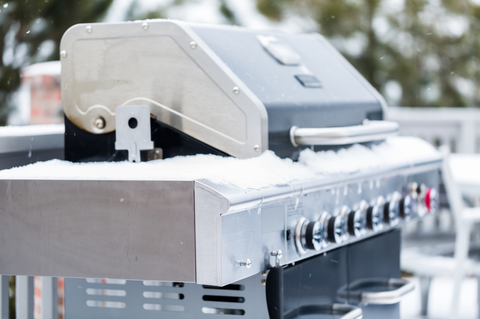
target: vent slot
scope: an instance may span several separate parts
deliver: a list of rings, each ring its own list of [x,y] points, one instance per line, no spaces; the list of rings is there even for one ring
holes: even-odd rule
[[[152,286],[169,287],[182,288],[184,287],[184,283],[180,282],[169,282],[153,281],[149,280],[147,281],[143,281],[143,284],[146,286]]]
[[[89,283],[95,283],[112,284],[126,285],[126,280],[116,279],[102,279],[92,278],[88,278],[85,280]]]
[[[203,298],[204,301],[222,302],[239,303],[243,303],[245,302],[245,298],[241,297],[232,296],[228,296],[208,295],[204,295]]]
[[[105,301],[91,300],[87,300],[86,303],[88,307],[92,307],[111,308],[125,308],[126,306],[127,305],[123,302]]]
[[[219,308],[203,307],[201,311],[205,314],[227,315],[234,315],[243,316],[245,313],[246,312],[242,309],[235,309]]]
[[[96,295],[115,296],[122,296],[120,297],[126,296],[126,292],[125,290],[109,289],[101,289],[88,288],[87,287],[86,292],[88,295]]]
[[[204,290],[205,289],[220,290],[228,290],[243,291],[245,286],[236,284],[233,284],[222,287],[215,286],[203,285]]]
[[[177,293],[159,292],[146,291],[142,293],[145,298],[151,298],[166,299],[170,299],[183,300],[185,295]]]
[[[184,306],[176,305],[172,305],[154,304],[143,304],[143,308],[146,310],[166,311],[171,312],[183,312],[184,310]]]

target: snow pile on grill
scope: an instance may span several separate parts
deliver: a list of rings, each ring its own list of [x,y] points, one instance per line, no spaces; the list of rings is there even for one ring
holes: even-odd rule
[[[31,136],[40,135],[59,134],[63,134],[65,130],[64,124],[49,124],[47,125],[36,125],[14,126],[8,126],[0,127],[0,137],[19,136]]]
[[[308,149],[301,152],[298,162],[277,157],[273,152],[267,151],[257,158],[243,159],[210,155],[202,155],[179,157],[140,163],[118,162],[74,163],[58,160],[37,163],[0,172],[0,179],[48,179],[129,180],[191,180],[206,179],[218,184],[231,184],[244,188],[261,188],[273,185],[283,185],[291,182],[319,178],[326,176],[351,174],[359,172],[388,168],[404,167],[419,163],[438,160],[441,156],[439,152],[426,142],[420,139],[411,137],[393,137],[378,145],[374,145],[369,148],[362,145],[356,145],[337,151],[327,151],[315,152]]]

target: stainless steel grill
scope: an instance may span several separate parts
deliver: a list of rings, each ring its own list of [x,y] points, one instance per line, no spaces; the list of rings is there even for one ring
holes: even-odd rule
[[[66,279],[66,317],[145,317],[192,318],[202,316],[257,318],[304,318],[316,314],[340,315],[345,318],[364,318],[398,317],[398,300],[413,287],[399,278],[400,224],[436,211],[438,199],[437,189],[441,156],[432,156],[388,163],[362,170],[249,189],[205,179],[170,180],[162,179],[137,180],[80,178],[8,178],[0,178],[0,231],[3,241],[0,263],[0,273],[85,278],[122,278],[118,280]],[[252,159],[270,149],[281,157],[297,160],[303,150],[340,150],[354,143],[363,143],[365,150],[373,150],[398,131],[397,123],[382,121],[385,104],[380,95],[320,35],[295,35],[160,20],[117,24],[77,25],[68,30],[62,41],[62,101],[65,112],[65,159],[75,162],[124,161],[138,162],[181,155],[210,154]]]

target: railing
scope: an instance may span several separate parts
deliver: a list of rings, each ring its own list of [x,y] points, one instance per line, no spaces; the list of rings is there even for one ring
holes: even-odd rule
[[[480,153],[480,108],[431,108],[409,107],[390,107],[386,115],[387,120],[396,122],[400,124],[400,134],[404,135],[417,136],[429,142],[435,146],[448,145],[452,152],[461,153]],[[422,219],[420,222],[407,224],[404,230],[404,235],[408,236],[411,235],[424,234],[428,236],[432,234],[445,233],[454,233],[454,227],[452,218],[448,209],[442,208],[438,214]],[[446,204],[446,197],[441,188],[441,203]]]
[[[386,115],[387,120],[398,122],[400,125],[400,134],[405,135],[417,136],[426,140],[435,146],[448,145],[452,152],[465,153],[480,153],[480,108],[437,108],[398,107],[390,107]]]

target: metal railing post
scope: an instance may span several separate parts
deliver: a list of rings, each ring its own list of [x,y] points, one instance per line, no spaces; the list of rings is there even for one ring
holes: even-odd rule
[[[34,286],[33,277],[25,276],[16,276],[16,288],[15,299],[16,319],[33,319],[34,303]]]

